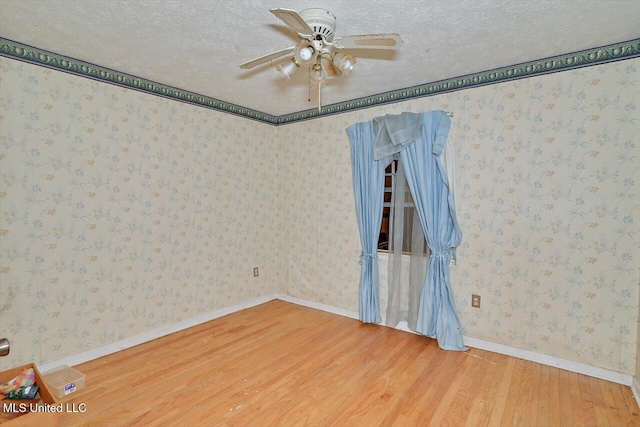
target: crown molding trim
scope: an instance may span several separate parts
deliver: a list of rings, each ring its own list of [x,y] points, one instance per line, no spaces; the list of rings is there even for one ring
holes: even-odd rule
[[[6,57],[146,93],[210,109],[235,115],[277,126],[388,104],[460,90],[601,64],[640,57],[640,38],[628,41],[528,62],[387,92],[343,102],[323,106],[319,112],[316,108],[283,115],[276,116],[156,82],[48,51],[0,37],[0,56]]]

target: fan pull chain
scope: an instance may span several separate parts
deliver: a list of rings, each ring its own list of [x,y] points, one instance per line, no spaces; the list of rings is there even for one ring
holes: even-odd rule
[[[312,80],[311,73],[311,68],[309,68],[309,74],[308,72],[309,78],[308,83],[309,81],[308,90],[308,102],[311,102],[311,84]]]
[[[321,112],[321,97],[322,79],[320,75],[318,81],[318,112]]]

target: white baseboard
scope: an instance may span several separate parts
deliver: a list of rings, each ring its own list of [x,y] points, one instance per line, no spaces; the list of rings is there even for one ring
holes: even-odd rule
[[[60,365],[74,366],[115,352],[123,350],[202,323],[276,299],[316,309],[354,319],[358,319],[359,315],[357,311],[345,309],[284,294],[272,294],[250,300],[240,304],[224,308],[189,319],[155,329],[123,340],[39,366],[40,370],[44,372]],[[625,385],[630,386],[640,407],[640,383],[631,375],[551,356],[492,342],[477,338],[465,336],[464,341],[466,346],[489,351],[539,363]],[[402,322],[396,329],[414,333],[406,327],[406,322]]]
[[[465,346],[481,349],[530,361],[597,378],[624,385],[630,386],[632,382],[632,375],[581,363],[527,350],[492,342],[477,338],[465,336],[464,339]]]
[[[518,348],[496,343],[474,337],[464,336],[464,343],[466,346],[476,348],[510,356],[582,374],[601,379],[624,385],[631,386],[633,378],[631,375],[618,372],[556,357]],[[358,312],[335,307],[320,303],[308,301],[303,299],[287,295],[277,294],[278,299],[313,308],[352,318],[358,318]],[[416,333],[407,328],[406,322],[402,322],[395,328],[403,331]],[[634,392],[640,394],[640,383],[637,383],[638,388]]]
[[[292,296],[284,294],[276,294],[274,297],[283,301],[293,303],[299,305],[308,307],[350,318],[359,319],[359,313],[356,311],[345,309],[340,308],[321,303],[315,302]]]
[[[235,305],[216,310],[212,312],[202,314],[193,318],[166,325],[141,334],[81,353],[66,357],[62,359],[40,365],[38,367],[41,373],[62,365],[73,366],[79,364],[123,350],[162,337],[209,321],[236,312],[277,299],[276,294],[266,296],[260,297]]]
[[[635,400],[639,407],[640,407],[640,382],[638,378],[637,377],[633,377],[631,387]]]

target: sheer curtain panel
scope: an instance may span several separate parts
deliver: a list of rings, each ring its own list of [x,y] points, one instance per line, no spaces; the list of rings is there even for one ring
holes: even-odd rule
[[[390,209],[390,215],[388,262],[388,302],[386,312],[385,325],[396,328],[401,322],[406,322],[409,329],[416,332],[420,297],[423,289],[430,252],[426,246],[425,237],[412,196],[407,185],[402,162],[398,162],[393,182],[392,197]]]

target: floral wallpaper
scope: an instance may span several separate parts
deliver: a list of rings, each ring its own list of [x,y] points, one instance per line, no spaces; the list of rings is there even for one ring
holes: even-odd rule
[[[638,349],[639,271],[639,210],[640,60],[628,60],[440,95],[276,127],[132,91],[0,57],[0,335],[12,339],[11,356],[0,359],[0,369],[30,361],[49,362],[256,297],[278,292],[357,311],[360,248],[352,188],[349,144],[345,128],[379,115],[444,109],[454,113],[451,137],[456,143],[458,170],[458,211],[464,237],[453,272],[455,298],[466,335],[625,373],[634,373]],[[470,308],[471,293],[482,295],[482,308]],[[381,281],[382,314],[386,304],[386,281]],[[384,279],[387,265],[380,256],[381,273]],[[260,267],[260,277],[251,275],[254,266]]]
[[[635,379],[634,377],[635,383],[635,388],[636,392],[640,391],[640,313],[639,313],[637,333],[636,352]],[[640,300],[638,306],[640,312]],[[640,299],[640,294],[639,297]]]
[[[11,355],[0,359],[0,370],[31,361],[43,364],[257,297],[274,293],[283,281],[278,264],[280,258],[276,208],[282,195],[273,172],[276,158],[275,127],[0,57],[0,321],[0,336],[11,339]],[[260,276],[253,278],[254,266],[260,267]]]
[[[334,116],[283,127],[278,133],[286,157],[292,159],[285,181],[291,182],[286,222],[290,233],[285,244],[288,290],[291,295],[357,311],[358,257],[360,250],[351,181],[349,142],[344,128],[380,115],[443,109],[454,114],[451,137],[456,143],[458,174],[458,213],[464,236],[453,271],[454,293],[466,335],[633,375],[636,366],[639,287],[640,160],[639,155],[640,119],[640,61],[635,59],[466,90]],[[382,315],[386,307],[386,261],[380,256]],[[482,295],[481,309],[470,308],[471,293]]]

